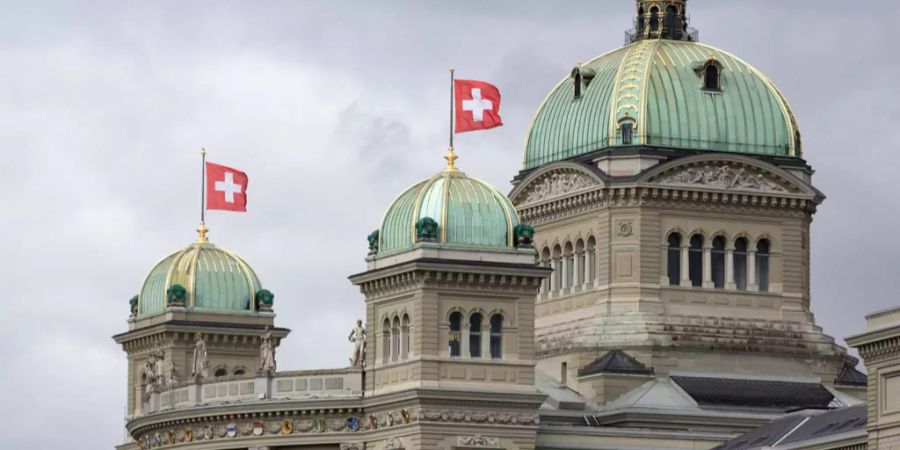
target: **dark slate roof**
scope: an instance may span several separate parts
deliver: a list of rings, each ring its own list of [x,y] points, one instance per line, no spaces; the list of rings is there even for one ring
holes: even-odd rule
[[[845,364],[835,380],[835,384],[844,385],[866,387],[867,385],[867,375],[857,370],[851,364]]]
[[[578,371],[578,376],[584,376],[602,373],[631,374],[637,374],[648,375],[653,374],[653,369],[647,367],[628,354],[620,350],[613,350],[598,358],[585,366]]]
[[[867,405],[861,404],[825,412],[804,412],[778,419],[733,439],[715,448],[714,450],[746,450],[767,447],[775,449],[813,439],[828,439],[826,437],[859,430],[864,435],[867,419]],[[779,444],[773,447],[775,443]]]
[[[834,397],[832,393],[818,383],[785,381],[678,376],[669,377],[674,381],[701,406],[716,406],[772,408],[786,410],[819,408],[820,409],[828,408]]]

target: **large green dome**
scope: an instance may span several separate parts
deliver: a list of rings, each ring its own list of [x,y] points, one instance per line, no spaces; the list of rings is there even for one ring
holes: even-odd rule
[[[207,242],[197,242],[171,254],[158,263],[146,277],[138,297],[137,317],[151,315],[165,311],[167,304],[167,291],[174,285],[182,286],[186,291],[184,302],[186,308],[193,310],[227,312],[255,312],[255,295],[261,288],[260,281],[250,266],[236,254]]]
[[[634,145],[680,149],[705,150],[794,157],[800,157],[800,135],[788,103],[772,82],[756,69],[733,55],[713,47],[688,40],[642,39],[596,58],[574,69],[571,76],[563,80],[552,90],[536,112],[527,137],[523,165],[527,169],[605,149]],[[719,69],[720,89],[704,89],[704,70],[710,63]],[[623,143],[621,125],[625,120],[633,123],[633,139],[631,144]]]
[[[438,235],[435,241],[439,245],[497,248],[513,248],[513,228],[520,223],[515,208],[506,196],[490,184],[468,176],[456,170],[446,170],[436,175],[417,183],[400,194],[389,206],[380,225],[378,239],[378,254],[404,250],[413,247],[417,241],[416,224],[420,219],[431,218],[438,223]]]

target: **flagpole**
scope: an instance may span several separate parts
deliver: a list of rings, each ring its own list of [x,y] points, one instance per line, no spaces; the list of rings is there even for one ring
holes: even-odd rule
[[[457,158],[454,151],[454,113],[455,100],[454,95],[455,88],[454,87],[454,74],[455,70],[452,66],[449,70],[450,72],[450,105],[449,112],[450,110],[449,121],[449,147],[448,152],[444,157],[448,163],[445,171],[456,171],[455,161]]]
[[[197,230],[198,234],[198,238],[197,242],[202,243],[208,242],[206,235],[208,230],[205,224],[205,194],[206,180],[205,171],[206,165],[205,160],[206,152],[205,148],[201,148],[201,159],[202,163],[201,174],[201,220],[199,228]]]

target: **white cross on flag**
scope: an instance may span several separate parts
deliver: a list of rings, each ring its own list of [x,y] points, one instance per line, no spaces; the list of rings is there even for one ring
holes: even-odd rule
[[[226,166],[206,162],[206,183],[207,189],[206,210],[225,210],[245,212],[247,199],[246,194],[248,179],[246,173]]]
[[[487,129],[503,125],[499,112],[501,96],[498,88],[492,84],[481,81],[471,80],[454,80],[456,132],[463,132]]]

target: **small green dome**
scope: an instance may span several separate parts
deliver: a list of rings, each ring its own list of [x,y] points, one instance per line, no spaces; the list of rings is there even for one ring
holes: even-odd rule
[[[638,41],[598,57],[576,68],[550,92],[535,114],[527,137],[523,165],[527,169],[605,149],[631,145],[796,157],[800,156],[800,135],[788,103],[772,82],[756,69],[733,55],[713,47],[696,42],[661,39],[649,39]],[[704,89],[705,68],[710,65],[716,66],[719,82],[718,89]],[[632,122],[632,143],[623,142],[621,129],[624,122]]]
[[[513,228],[519,224],[517,213],[509,199],[490,184],[467,176],[463,173],[455,170],[447,170],[418,183],[401,193],[389,206],[380,224],[378,254],[406,250],[417,243],[416,223],[423,219],[432,218],[438,226],[435,242],[441,245],[496,248],[513,248]]]
[[[172,286],[179,285],[187,290],[183,305],[188,309],[227,312],[253,312],[255,307],[254,296],[262,287],[255,273],[245,261],[232,252],[218,247],[208,242],[197,242],[171,254],[158,263],[147,276],[140,291],[137,312],[138,317],[164,312],[167,305],[167,292]]]

